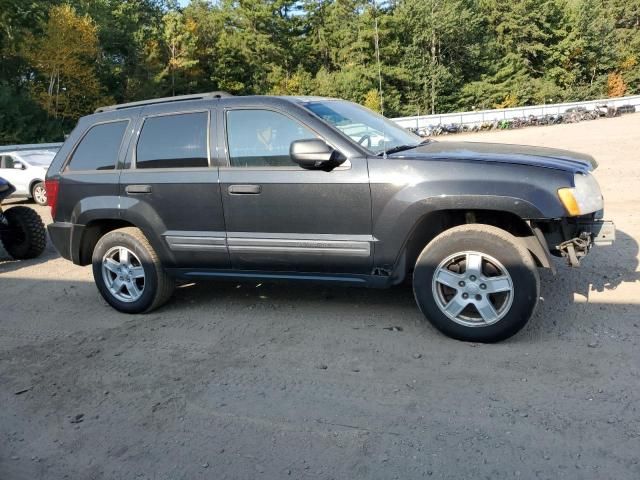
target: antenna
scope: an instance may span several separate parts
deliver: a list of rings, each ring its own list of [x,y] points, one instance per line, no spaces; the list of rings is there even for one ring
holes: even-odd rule
[[[377,1],[373,0],[374,13],[375,49],[376,59],[378,71],[379,91],[381,115],[384,116],[384,104],[382,84],[381,65],[380,59],[379,38],[379,33],[377,17],[377,7],[376,2]],[[385,126],[386,124],[383,119],[382,125],[383,147],[383,158],[387,159],[386,158],[386,141]]]
[[[379,41],[379,37],[378,24],[377,17],[374,18],[375,30],[375,47],[376,59],[378,70],[379,89],[381,114],[384,116],[384,106],[382,84],[381,67],[380,56]]]

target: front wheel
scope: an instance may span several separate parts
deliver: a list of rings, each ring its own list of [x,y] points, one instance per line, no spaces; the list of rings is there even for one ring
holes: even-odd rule
[[[156,253],[144,235],[138,228],[128,227],[108,232],[98,241],[93,251],[92,264],[94,280],[99,291],[105,300],[116,310],[126,313],[137,313],[148,312],[162,305],[170,298],[175,284],[172,278],[166,274]]]
[[[453,228],[442,233],[427,245],[419,256],[414,270],[413,283],[415,297],[422,312],[433,325],[448,336],[466,341],[491,343],[509,338],[523,328],[533,314],[539,297],[540,283],[536,265],[529,251],[511,234],[496,227],[478,224],[470,224]]]

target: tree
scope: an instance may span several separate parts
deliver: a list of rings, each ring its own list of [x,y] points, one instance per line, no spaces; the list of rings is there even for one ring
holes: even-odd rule
[[[624,95],[627,88],[623,78],[621,74],[617,72],[613,72],[608,74],[607,81],[607,97],[619,97]]]
[[[451,91],[463,75],[463,68],[473,53],[473,46],[478,34],[479,18],[472,10],[466,0],[404,0],[396,11],[398,19],[395,25],[404,25],[402,45],[406,45],[403,52],[403,63],[407,69],[415,73],[414,85],[423,104],[422,110],[428,109],[431,114],[435,113],[442,93]]]
[[[124,102],[136,99],[153,97],[165,93],[153,78],[165,67],[161,64],[147,63],[146,56],[149,52],[147,47],[156,40],[159,42],[162,30],[162,19],[170,5],[162,0],[65,0],[73,6],[79,14],[90,16],[98,28],[98,37],[100,49],[96,70],[100,83],[117,102]]]
[[[378,90],[372,89],[366,93],[363,104],[366,107],[372,110],[377,112],[381,112],[381,98]]]
[[[566,15],[563,4],[558,0],[524,0],[516,2],[509,0],[480,0],[480,14],[483,20],[485,33],[482,39],[481,59],[478,63],[480,73],[479,78],[461,87],[460,105],[463,109],[473,105],[483,108],[501,108],[538,102],[541,96],[536,88],[543,85],[546,91],[550,89],[550,73],[554,71],[554,66],[557,59],[553,48],[565,37]]]
[[[194,33],[195,27],[194,22],[187,20],[181,12],[175,11],[171,11],[163,17],[163,24],[162,39],[167,56],[165,68],[156,76],[157,80],[161,80],[168,76],[170,78],[172,95],[176,95],[176,75],[186,72],[190,68],[197,64],[198,60],[194,58],[195,53],[196,41]]]
[[[24,53],[37,72],[37,76],[32,88],[36,99],[53,118],[74,119],[91,111],[106,101],[95,73],[95,66],[99,50],[96,26],[88,16],[78,16],[73,8],[67,5],[52,7],[42,37],[37,38],[32,35],[28,38]]]
[[[612,12],[615,24],[615,28],[614,33],[618,68],[627,87],[627,94],[637,94],[640,90],[640,0],[610,0]]]
[[[616,50],[614,31],[615,25],[612,11],[606,8],[600,0],[579,0],[570,12],[570,32],[561,44],[561,48],[567,52],[563,66],[568,80],[560,84],[569,91],[570,96],[576,99],[605,95],[606,88],[607,73],[616,66]]]
[[[83,115],[102,103],[130,101],[176,94],[223,90],[236,94],[260,94],[327,95],[355,101],[393,116],[531,104],[640,93],[640,0],[350,0],[191,0],[185,8],[176,0],[0,0],[0,141],[58,140]]]

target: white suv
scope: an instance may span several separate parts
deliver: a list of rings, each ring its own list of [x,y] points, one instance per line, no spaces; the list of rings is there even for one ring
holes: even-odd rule
[[[47,205],[47,197],[44,182],[47,170],[55,155],[55,152],[50,150],[24,150],[22,151],[9,151],[0,153],[0,177],[4,178],[12,184],[16,189],[14,196],[26,196],[33,199],[39,205]]]

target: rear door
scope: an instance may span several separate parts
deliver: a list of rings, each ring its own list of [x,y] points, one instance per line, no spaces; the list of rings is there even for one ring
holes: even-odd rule
[[[371,234],[371,202],[366,158],[351,157],[341,166],[331,171],[305,170],[291,160],[289,150],[291,141],[321,137],[300,119],[278,109],[263,107],[226,108],[220,115],[226,126],[225,150],[227,166],[219,168],[230,258],[235,269],[256,270],[347,273],[371,273],[374,238]]]
[[[155,239],[159,239],[170,253],[168,262],[179,268],[229,268],[229,259],[225,242],[225,230],[217,166],[210,164],[210,150],[214,146],[215,118],[209,108],[176,111],[173,104],[144,109],[138,121],[136,135],[130,146],[126,165],[120,177],[120,194],[122,198],[122,216],[136,225],[143,225]]]

